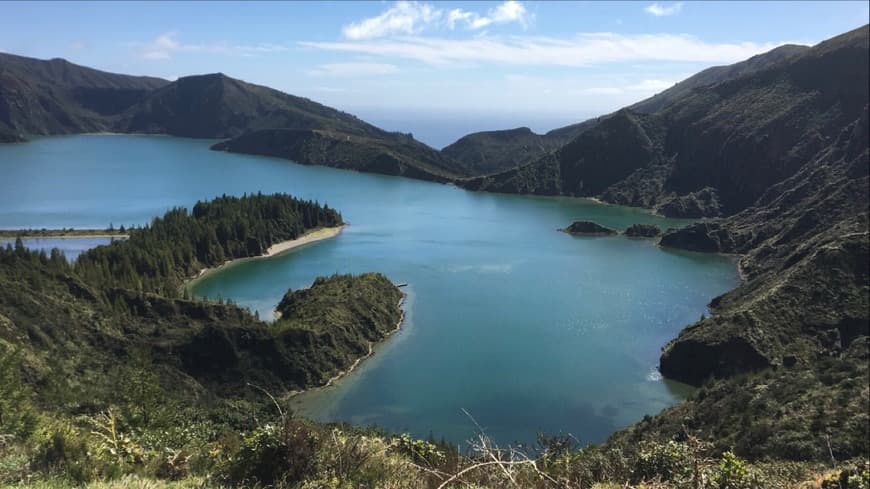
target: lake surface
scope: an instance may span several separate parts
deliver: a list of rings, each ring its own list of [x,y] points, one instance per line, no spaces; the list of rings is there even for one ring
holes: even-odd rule
[[[451,186],[295,164],[283,160],[208,151],[210,141],[148,136],[67,136],[38,139],[26,144],[0,146],[0,228],[104,227],[145,223],[173,206],[187,206],[219,195],[278,191],[324,202],[340,210],[350,224],[339,237],[269,259],[245,262],[210,275],[195,285],[196,295],[231,298],[267,317],[287,289],[307,287],[319,275],[380,271],[396,282],[407,282],[406,320],[402,330],[384,344],[360,368],[333,387],[311,391],[294,399],[295,410],[320,421],[338,420],[460,441],[473,436],[476,427],[461,411],[466,410],[499,442],[533,441],[537,431],[571,433],[585,443],[601,441],[612,432],[675,403],[685,395],[686,387],[661,380],[655,371],[661,347],[685,326],[705,313],[709,300],[739,284],[734,260],[721,256],[658,249],[653,241],[613,237],[573,237],[555,230],[581,218],[622,229],[633,223],[654,223],[664,227],[682,225],[635,209],[601,205],[578,199],[525,197],[469,192]]]

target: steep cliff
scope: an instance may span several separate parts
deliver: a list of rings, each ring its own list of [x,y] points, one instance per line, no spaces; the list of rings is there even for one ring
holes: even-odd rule
[[[747,280],[744,285],[714,300],[714,315],[689,327],[665,349],[661,363],[662,372],[669,376],[697,384],[709,375],[722,376],[786,363],[785,357],[800,364],[812,364],[820,352],[825,356],[846,349],[856,337],[868,334],[868,267],[870,263],[868,244],[868,193],[870,186],[868,179],[868,117],[866,105],[861,118],[843,130],[839,138],[802,167],[798,173],[768,190],[756,205],[734,216],[717,222],[696,224],[662,236],[661,245],[704,251],[741,253],[740,266]]]

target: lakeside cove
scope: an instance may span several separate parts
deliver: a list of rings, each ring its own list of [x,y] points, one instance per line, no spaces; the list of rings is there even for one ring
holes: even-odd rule
[[[620,231],[640,222],[664,229],[692,222],[655,216],[642,209],[597,204],[587,199],[477,193],[451,186],[396,177],[293,164],[276,158],[208,151],[209,140],[138,136],[66,136],[35,139],[25,145],[0,146],[0,162],[17,161],[16,170],[31,182],[26,194],[14,185],[0,185],[0,228],[103,228],[110,222],[141,226],[175,206],[191,207],[204,197],[258,192],[285,192],[341,210],[344,220],[353,224],[341,230],[340,239],[329,239],[266,259],[252,259],[203,275],[189,287],[192,297],[223,298],[270,319],[288,289],[306,290],[318,276],[379,271],[394,284],[409,283],[414,296],[411,324],[348,377],[330,387],[307,408],[319,420],[371,424],[424,437],[430,434],[463,441],[474,429],[458,408],[459,404],[488,425],[491,436],[501,442],[534,439],[536,432],[568,430],[584,440],[601,441],[614,431],[680,401],[690,390],[687,386],[653,378],[661,348],[687,324],[708,313],[706,305],[714,297],[739,284],[734,258],[658,248],[654,241],[611,237],[576,237],[555,231],[577,220],[591,220]],[[96,177],[102,161],[111,161],[121,148],[129,157],[110,177]],[[52,157],[58,150],[82,160],[77,169]],[[494,384],[488,372],[495,367],[514,381]],[[193,269],[179,284],[199,273]],[[537,413],[533,423],[526,420],[528,413]]]
[[[198,281],[199,281],[211,274],[222,271],[229,267],[236,266],[248,261],[273,258],[311,244],[337,237],[348,224],[343,224],[339,226],[326,228],[321,228],[309,231],[297,238],[277,243],[272,245],[262,255],[233,259],[227,261],[216,267],[206,268],[202,269],[193,277],[184,283],[182,287],[188,289],[195,288]]]

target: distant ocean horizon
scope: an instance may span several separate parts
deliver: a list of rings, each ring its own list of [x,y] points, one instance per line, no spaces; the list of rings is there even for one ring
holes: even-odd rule
[[[450,112],[444,111],[408,110],[354,109],[349,111],[367,122],[386,130],[413,134],[414,138],[439,150],[468,134],[476,132],[528,127],[536,133],[541,134],[560,127],[581,122],[601,114],[596,113],[560,114],[497,113],[475,112]]]

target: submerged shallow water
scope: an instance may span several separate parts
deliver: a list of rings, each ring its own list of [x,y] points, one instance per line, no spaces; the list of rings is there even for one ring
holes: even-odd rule
[[[685,395],[687,387],[661,380],[655,371],[661,347],[685,326],[705,313],[709,299],[737,285],[739,279],[732,258],[660,249],[652,241],[613,237],[573,237],[555,230],[581,218],[619,229],[634,223],[655,223],[664,228],[684,224],[635,209],[602,205],[579,199],[527,197],[468,192],[454,187],[406,179],[297,165],[283,160],[208,151],[210,141],[140,136],[69,136],[38,139],[28,144],[0,146],[0,228],[102,227],[145,223],[170,208],[221,195],[280,191],[326,203],[340,210],[350,224],[340,236],[269,259],[249,261],[212,274],[197,283],[193,291],[201,296],[229,298],[268,317],[286,289],[307,287],[319,275],[381,271],[396,283],[407,282],[406,320],[401,331],[378,348],[374,356],[333,387],[310,391],[294,399],[295,410],[320,421],[345,421],[461,441],[473,435],[476,427],[462,411],[466,409],[497,442],[532,441],[538,431],[571,433],[585,443],[600,441],[613,432],[676,402]]]

